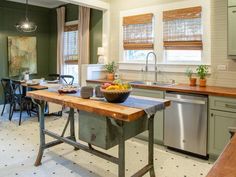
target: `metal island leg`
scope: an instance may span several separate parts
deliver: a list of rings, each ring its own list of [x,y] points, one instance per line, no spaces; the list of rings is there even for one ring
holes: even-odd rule
[[[154,164],[154,158],[153,160],[154,152],[154,116],[156,115],[152,115],[148,120],[148,135],[149,133],[148,140],[148,164],[136,173],[131,177],[139,177],[143,176],[148,172],[150,173],[150,177],[155,177]]]
[[[153,116],[150,118],[149,119],[148,127],[149,131],[149,139],[148,137],[149,142],[147,143],[149,143],[148,148],[149,154],[149,158],[148,160],[149,164],[151,167],[149,173],[150,171],[150,177],[155,177],[154,164],[154,158],[153,160],[154,154],[154,116]]]
[[[125,177],[125,144],[124,129],[124,128],[122,124],[119,128],[119,138],[118,153],[119,162],[118,165],[118,176],[121,177]]]

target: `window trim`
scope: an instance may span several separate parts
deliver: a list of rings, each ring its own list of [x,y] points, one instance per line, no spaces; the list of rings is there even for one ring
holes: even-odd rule
[[[211,34],[208,32],[211,31],[211,27],[209,21],[211,21],[211,11],[210,0],[187,0],[187,1],[172,3],[165,4],[136,9],[125,11],[120,12],[120,24],[119,47],[119,63],[128,63],[126,64],[135,63],[145,63],[145,59],[141,62],[140,60],[136,61],[135,60],[131,62],[129,61],[125,61],[124,57],[123,40],[123,30],[122,21],[123,17],[147,13],[153,13],[154,15],[153,20],[154,20],[153,24],[154,36],[154,51],[157,55],[158,59],[158,63],[162,65],[166,65],[173,64],[173,62],[169,62],[165,59],[164,55],[163,38],[163,12],[168,10],[172,10],[192,7],[197,6],[202,6],[202,13],[205,15],[202,15],[203,37],[203,44],[204,46],[202,52],[202,59],[200,63],[198,62],[179,62],[175,64],[184,65],[195,65],[204,64],[211,65]],[[154,24],[159,24],[157,25]]]

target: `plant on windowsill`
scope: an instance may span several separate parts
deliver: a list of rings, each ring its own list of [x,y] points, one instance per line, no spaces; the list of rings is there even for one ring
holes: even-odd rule
[[[117,68],[117,66],[115,62],[113,61],[105,65],[105,68],[107,72],[107,79],[110,80],[114,80],[114,74]]]
[[[185,73],[186,75],[189,79],[189,85],[192,86],[196,86],[196,83],[197,79],[193,77],[193,73],[192,69],[188,68],[187,67],[186,73]]]
[[[199,77],[200,77],[199,82],[199,86],[202,87],[206,87],[206,77],[208,73],[208,67],[205,65],[199,65],[196,70]]]

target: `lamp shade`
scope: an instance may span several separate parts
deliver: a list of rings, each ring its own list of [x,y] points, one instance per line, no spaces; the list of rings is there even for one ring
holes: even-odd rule
[[[97,54],[98,55],[103,56],[104,54],[104,48],[102,47],[98,47]]]

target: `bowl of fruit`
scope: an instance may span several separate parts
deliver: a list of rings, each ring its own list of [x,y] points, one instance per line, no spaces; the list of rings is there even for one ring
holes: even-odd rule
[[[58,90],[59,94],[73,94],[78,93],[76,92],[80,89],[79,88],[78,86],[70,85],[64,85],[66,86],[61,86]]]
[[[119,80],[116,80],[112,83],[106,83],[102,84],[100,89],[104,96],[107,101],[113,103],[123,103],[129,96],[132,90],[131,84],[123,82]]]

